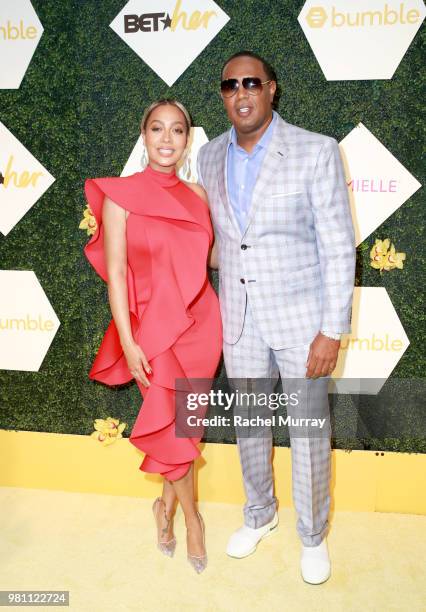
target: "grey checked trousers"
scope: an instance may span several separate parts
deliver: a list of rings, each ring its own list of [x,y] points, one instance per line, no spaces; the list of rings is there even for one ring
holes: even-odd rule
[[[315,546],[320,544],[327,532],[330,501],[329,489],[331,460],[329,435],[318,437],[297,437],[290,435],[292,463],[292,491],[295,508],[298,516],[297,530],[304,546]],[[278,379],[278,372],[283,380],[305,378],[309,344],[278,350],[271,349],[262,338],[252,314],[249,303],[247,303],[244,325],[241,337],[235,344],[224,343],[224,358],[227,374],[230,379],[247,378]],[[259,528],[272,520],[277,507],[277,500],[274,494],[274,487],[271,458],[272,448],[272,431],[269,427],[269,432],[261,437],[244,437],[237,435],[237,440],[246,496],[246,502],[244,508],[244,522],[248,527]],[[329,409],[327,392],[325,384],[325,396],[322,403],[329,420]]]

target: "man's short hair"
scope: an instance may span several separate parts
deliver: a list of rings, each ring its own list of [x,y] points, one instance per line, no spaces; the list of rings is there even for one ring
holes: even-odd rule
[[[279,89],[277,76],[275,71],[271,64],[261,56],[253,52],[247,50],[243,50],[238,52],[234,54],[225,61],[222,66],[221,73],[221,78],[223,77],[223,73],[228,63],[232,60],[241,57],[249,57],[258,60],[262,64],[263,68],[268,80],[276,81],[277,86],[272,105],[275,110],[278,106],[280,94],[280,89]]]

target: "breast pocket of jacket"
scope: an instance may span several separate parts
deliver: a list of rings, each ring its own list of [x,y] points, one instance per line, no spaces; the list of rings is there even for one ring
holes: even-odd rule
[[[307,198],[305,192],[301,191],[290,191],[288,192],[277,192],[266,195],[262,207],[261,220],[262,224],[268,226],[276,231],[283,231],[290,236],[293,233],[304,226],[306,220],[307,208]]]

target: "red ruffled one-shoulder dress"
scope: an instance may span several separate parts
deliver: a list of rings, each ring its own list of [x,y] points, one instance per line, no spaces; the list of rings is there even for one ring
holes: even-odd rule
[[[143,172],[138,172],[128,177],[108,177],[85,180],[85,194],[97,223],[97,230],[83,249],[86,257],[104,281],[108,282],[104,251],[104,229],[102,223],[102,209],[105,195],[129,212],[126,231],[127,243],[127,278],[129,311],[133,337],[142,349],[152,369],[147,388],[136,380],[144,400],[130,435],[130,442],[146,454],[140,468],[144,472],[160,473],[170,480],[176,480],[185,475],[194,459],[201,453],[197,446],[201,437],[176,437],[175,432],[175,400],[177,379],[206,379],[214,377],[222,349],[222,328],[218,298],[207,277],[207,257],[213,238],[208,206],[200,197],[179,179],[175,172],[168,174],[157,171],[148,166]],[[133,379],[126,362],[113,318],[106,331],[89,374],[89,378],[110,385],[124,384]]]

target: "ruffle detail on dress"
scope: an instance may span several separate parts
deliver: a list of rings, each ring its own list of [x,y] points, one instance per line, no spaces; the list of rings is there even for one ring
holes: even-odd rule
[[[104,231],[102,221],[103,198],[107,196],[118,205],[134,214],[189,222],[201,226],[205,231],[192,235],[203,236],[204,248],[206,254],[213,238],[207,206],[198,196],[189,189],[188,199],[195,198],[194,215],[164,189],[143,173],[137,173],[128,177],[109,177],[85,180],[85,191],[87,200],[97,223],[96,231],[84,248],[85,255],[97,273],[104,281],[108,283],[104,249]],[[178,249],[173,253],[170,270],[170,279],[158,283],[157,293],[144,310],[143,315],[138,309],[138,299],[133,271],[129,265],[127,270],[129,310],[132,332],[135,341],[139,341],[149,362],[155,354],[166,350],[193,322],[192,316],[188,311],[188,307],[202,289],[207,280],[206,266],[202,264],[204,255],[202,247],[197,259],[190,261],[182,259]],[[112,319],[107,329],[89,374],[89,378],[110,385],[125,384],[133,379],[124,357],[115,323]],[[170,314],[170,307],[174,308],[172,325],[167,325],[161,334],[158,330],[159,314],[165,303]]]
[[[108,283],[104,249],[104,232],[102,224],[102,208],[105,196],[134,214],[167,221],[160,225],[167,233],[168,248],[166,265],[160,267],[161,273],[152,275],[150,300],[142,308],[133,271],[128,263],[128,288],[129,312],[133,337],[143,350],[153,370],[150,380],[151,386],[146,389],[136,380],[144,400],[129,439],[132,444],[146,455],[140,467],[142,471],[160,473],[171,480],[182,477],[188,470],[192,462],[200,453],[197,446],[201,438],[177,437],[175,433],[176,408],[175,403],[175,380],[186,377],[185,364],[180,362],[173,350],[173,344],[195,323],[190,306],[206,290],[208,283],[206,260],[209,246],[213,238],[207,204],[189,188],[184,205],[144,171],[128,177],[110,177],[87,180],[85,184],[86,197],[97,223],[97,229],[84,249],[86,257],[104,281]],[[89,374],[90,378],[110,385],[123,384],[133,379],[124,356],[113,318],[107,329]],[[184,233],[173,230],[169,222],[185,229]],[[214,367],[203,375],[214,375]]]

